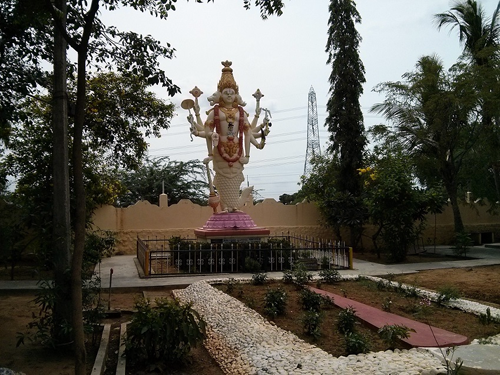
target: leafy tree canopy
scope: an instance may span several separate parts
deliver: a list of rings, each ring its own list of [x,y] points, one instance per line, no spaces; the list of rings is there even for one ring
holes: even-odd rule
[[[173,204],[177,203],[182,199],[188,199],[195,203],[206,206],[207,202],[208,183],[204,180],[206,174],[204,165],[199,160],[193,160],[186,162],[172,161],[167,157],[152,160],[147,158],[136,170],[121,170],[119,173],[119,179],[126,191],[117,197],[116,201],[116,205],[120,207],[126,207],[135,203],[141,200],[146,200],[153,204],[158,204],[160,194],[164,191],[168,198],[169,204]]]

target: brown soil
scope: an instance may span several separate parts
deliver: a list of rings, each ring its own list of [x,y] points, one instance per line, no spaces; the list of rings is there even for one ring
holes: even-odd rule
[[[69,375],[73,373],[73,359],[71,354],[52,353],[28,342],[25,346],[16,347],[17,332],[24,332],[34,313],[39,311],[33,302],[33,295],[8,292],[0,292],[0,366],[8,367],[27,374],[52,375]],[[378,290],[377,285],[364,282],[352,282],[330,286],[322,285],[323,289],[332,288],[333,293],[342,294],[346,293],[348,298],[356,299],[379,308],[390,298],[392,312],[429,323],[435,326],[465,335],[472,339],[500,333],[500,326],[494,325],[482,326],[476,317],[453,310],[433,306],[431,310],[418,313],[419,299],[407,298],[400,295]],[[498,285],[500,266],[493,266],[468,269],[455,269],[424,271],[419,274],[395,276],[396,280],[435,290],[441,287],[453,285],[459,289],[463,296],[494,304],[500,304],[500,292]],[[341,352],[345,349],[334,326],[339,312],[332,308],[324,311],[325,315],[322,327],[322,335],[319,340],[311,342],[330,351],[335,347]],[[188,368],[180,369],[168,373],[182,374],[219,375],[221,371],[203,348],[199,347],[192,352],[192,363]],[[300,321],[301,311],[298,304],[290,297],[286,316],[275,320],[278,325],[283,318],[284,329],[297,330],[297,334],[304,339],[311,340],[303,331]],[[133,310],[134,301],[143,294],[138,292],[118,293],[112,291],[110,309]],[[257,310],[262,309],[262,296],[266,289],[247,285],[243,291],[243,299],[254,306]],[[378,339],[376,333],[369,331],[364,331],[372,343],[371,350],[382,350],[386,348]],[[166,295],[162,292],[149,292],[149,298]],[[123,314],[121,319],[130,320],[130,315]],[[295,292],[292,287],[286,286],[291,295]],[[233,295],[238,296],[239,285]],[[476,371],[475,374],[489,373]],[[111,322],[118,324],[120,320]],[[359,329],[364,329],[360,324]],[[225,286],[220,287],[225,290]]]

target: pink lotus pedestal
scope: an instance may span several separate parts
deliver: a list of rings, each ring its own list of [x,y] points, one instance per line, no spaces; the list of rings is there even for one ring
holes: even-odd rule
[[[203,227],[195,229],[195,234],[198,240],[212,242],[212,240],[241,240],[245,238],[251,239],[255,241],[255,238],[267,238],[270,233],[269,229],[257,226],[249,215],[243,212],[234,212],[230,213],[221,213],[213,214],[205,224]]]

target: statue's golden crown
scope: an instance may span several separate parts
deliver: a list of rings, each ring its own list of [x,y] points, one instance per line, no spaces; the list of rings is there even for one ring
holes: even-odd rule
[[[232,63],[231,61],[225,61],[221,62],[224,67],[222,70],[222,75],[217,87],[219,92],[221,92],[225,89],[227,88],[231,88],[236,92],[234,93],[238,94],[238,86],[235,81],[232,73],[233,71],[231,67]]]

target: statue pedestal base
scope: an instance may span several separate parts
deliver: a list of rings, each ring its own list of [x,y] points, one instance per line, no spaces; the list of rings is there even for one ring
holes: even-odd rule
[[[230,213],[220,213],[212,215],[202,228],[198,228],[194,231],[198,241],[215,243],[230,242],[257,242],[266,241],[270,233],[269,229],[261,227],[257,227],[249,215],[243,212],[234,212]]]

